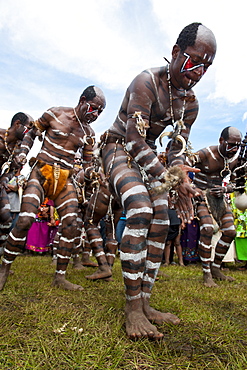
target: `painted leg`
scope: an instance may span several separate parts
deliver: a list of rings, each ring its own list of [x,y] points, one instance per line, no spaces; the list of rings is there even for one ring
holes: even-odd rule
[[[229,248],[232,241],[235,237],[236,233],[233,221],[233,219],[231,211],[229,211],[223,216],[222,221],[221,229],[222,233],[221,237],[218,242],[215,249],[215,257],[213,262],[211,266],[211,271],[213,278],[220,280],[230,281],[234,281],[235,279],[233,277],[224,275],[220,269],[223,260]]]
[[[3,290],[4,286],[7,281],[10,271],[11,264],[12,262],[7,263],[3,262],[2,263],[0,269],[0,290]]]
[[[104,252],[100,252],[95,255],[96,258],[98,263],[98,269],[92,274],[85,277],[90,280],[95,280],[109,278],[112,276],[112,272],[107,262],[106,256]]]
[[[23,252],[25,248],[25,244],[28,231],[35,220],[36,214],[38,210],[40,203],[40,199],[43,199],[43,191],[39,183],[36,179],[32,178],[29,181],[22,198],[23,199],[20,213],[16,224],[9,234],[4,251],[4,255],[2,259],[2,263],[0,271],[0,290],[2,290],[7,280],[8,276],[10,272],[10,265],[14,262],[15,258]]]
[[[83,266],[90,267],[98,267],[98,263],[93,262],[90,258],[90,254],[92,249],[87,239],[87,237],[85,237],[83,249],[82,247],[82,262]]]
[[[84,288],[80,285],[74,284],[66,280],[65,276],[68,264],[73,250],[73,246],[77,235],[77,224],[78,202],[74,187],[70,182],[70,180],[68,180],[65,190],[61,192],[55,201],[55,206],[57,209],[61,222],[61,236],[59,242],[57,253],[57,266],[55,275],[53,283],[53,287],[54,286],[60,287],[66,290],[77,290],[81,291]]]
[[[166,238],[168,233],[169,225],[167,210],[168,206],[167,195],[163,194],[164,195],[150,195],[153,206],[153,218],[149,230],[147,240],[147,255],[142,283],[142,292],[143,310],[148,320],[159,325],[164,323],[179,324],[181,320],[176,315],[159,311],[150,306],[150,301],[151,293],[155,280],[157,276],[162,259]],[[155,182],[153,186],[157,185]]]
[[[91,275],[87,275],[86,278],[90,280],[94,280],[108,278],[112,276],[112,273],[107,261],[105,253],[103,247],[103,240],[101,236],[100,232],[98,228],[95,223],[91,224],[86,222],[85,227],[88,239],[91,247],[93,251],[94,255],[97,260],[98,264],[98,269]]]
[[[2,248],[2,253],[0,254],[3,254],[3,249],[9,233],[11,230],[12,223],[12,219],[9,200],[6,190],[3,186],[0,185],[0,248]]]
[[[148,320],[143,310],[143,303],[141,291],[141,287],[147,254],[147,249],[146,240],[153,212],[149,195],[146,188],[143,183],[139,170],[133,161],[131,165],[129,169],[125,150],[121,144],[110,143],[102,150],[105,172],[110,171],[110,182],[116,193],[120,198],[126,214],[126,225],[122,237],[120,249],[120,255],[122,268],[122,272],[125,286],[126,302],[125,308],[126,324],[126,332],[128,337],[134,340],[144,337],[157,340],[163,338],[163,334],[159,332],[155,326]]]
[[[211,266],[212,238],[214,230],[213,220],[208,211],[207,204],[203,202],[198,205],[197,210],[197,214],[200,220],[199,222],[200,226],[200,239],[198,245],[198,250],[200,258],[202,263],[203,275],[203,282],[204,286],[209,287],[219,287],[214,281],[211,272]]]
[[[61,235],[61,225],[59,225],[59,228],[57,233],[56,234],[55,238],[53,242],[52,251],[52,264],[55,265],[57,264],[57,252],[58,248]]]
[[[77,230],[74,244],[73,249],[72,256],[73,266],[72,264],[73,269],[78,270],[84,270],[87,268],[85,267],[84,267],[80,258],[80,253],[82,250],[82,228],[83,224],[82,220],[82,216],[81,212],[78,212],[77,223]]]

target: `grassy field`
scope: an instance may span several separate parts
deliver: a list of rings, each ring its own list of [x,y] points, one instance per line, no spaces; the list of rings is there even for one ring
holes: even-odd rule
[[[92,370],[124,369],[137,370],[155,369],[232,370],[247,370],[247,271],[238,271],[235,265],[230,265],[229,274],[237,279],[234,283],[219,282],[219,288],[205,288],[202,284],[201,265],[194,265],[185,267],[173,266],[160,269],[169,276],[158,279],[153,290],[152,304],[155,308],[176,314],[182,319],[179,326],[165,325],[159,328],[164,334],[164,340],[155,343],[146,339],[135,342],[128,340],[125,334],[123,309],[124,305],[124,293],[119,258],[114,265],[114,282],[98,281],[94,282],[85,280],[85,275],[93,271],[92,267],[82,271],[75,271],[69,265],[67,278],[71,281],[83,285],[85,290],[81,292],[64,291],[51,285],[55,268],[51,263],[51,256],[26,256],[17,258],[12,267],[14,274],[10,276],[4,289],[0,294],[0,308],[1,312],[0,337],[1,348],[0,357],[0,370],[34,369],[79,370],[83,369]]]

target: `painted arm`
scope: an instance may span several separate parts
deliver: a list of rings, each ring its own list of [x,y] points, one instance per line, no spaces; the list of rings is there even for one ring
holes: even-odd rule
[[[144,169],[146,173],[151,175],[155,178],[162,180],[164,175],[165,169],[153,151],[145,141],[146,135],[146,131],[149,127],[149,123],[153,101],[157,100],[156,93],[150,73],[146,71],[140,74],[134,79],[129,88],[129,100],[127,110],[126,141],[126,149],[135,161],[137,163]]]
[[[25,135],[22,142],[19,155],[16,158],[18,163],[20,163],[23,165],[25,164],[27,160],[26,159],[27,155],[31,149],[34,143],[36,136],[40,136],[42,132],[46,130],[49,127],[48,114],[46,111],[42,116],[42,117],[35,121],[34,120],[34,125]]]

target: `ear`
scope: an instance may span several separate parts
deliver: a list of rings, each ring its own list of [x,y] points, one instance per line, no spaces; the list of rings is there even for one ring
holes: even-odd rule
[[[172,58],[175,59],[177,58],[181,50],[179,46],[176,44],[173,46],[172,53]]]
[[[18,119],[15,121],[14,122],[14,126],[17,126],[22,125],[21,121]]]
[[[222,144],[223,144],[224,141],[223,137],[220,137],[219,139],[219,143]]]
[[[79,103],[84,104],[86,101],[86,97],[85,96],[81,96]]]

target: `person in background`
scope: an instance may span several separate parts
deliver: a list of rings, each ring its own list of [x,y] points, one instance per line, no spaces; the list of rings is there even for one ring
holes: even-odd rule
[[[233,192],[233,187],[231,183],[226,186],[222,186],[224,178],[232,175],[237,166],[238,160],[238,150],[241,144],[242,136],[241,132],[235,127],[228,126],[221,131],[218,145],[209,146],[200,150],[195,154],[193,163],[196,168],[200,169],[200,172],[196,173],[194,177],[194,185],[201,191],[202,196],[197,198],[196,203],[196,207],[197,215],[199,219],[200,229],[199,252],[202,263],[203,275],[203,282],[206,287],[215,287],[219,286],[212,279],[232,281],[236,279],[229,276],[224,275],[220,269],[222,261],[236,235],[233,216],[230,206],[226,200],[224,195]],[[212,239],[214,232],[214,226],[213,217],[221,230],[221,236],[216,245],[214,261],[211,264]]]
[[[176,251],[177,256],[178,260],[178,264],[181,266],[184,266],[182,253],[182,249],[180,241],[181,235],[181,221],[178,217],[175,208],[175,202],[174,195],[172,191],[170,191],[168,199],[168,211],[169,219],[170,223],[168,233],[165,244],[164,255],[164,261],[163,266],[167,267],[170,264],[174,265],[176,264],[174,260],[173,261],[174,252],[174,248]]]
[[[181,232],[181,239],[180,239],[182,250],[183,259],[184,265],[192,264],[195,263],[200,262],[200,258],[198,250],[198,242],[200,237],[200,233],[199,222],[197,217],[195,213],[193,221],[191,219],[191,223],[187,223]],[[189,172],[188,175],[192,186],[193,186],[193,182],[194,174],[193,172]]]
[[[235,202],[235,192],[230,195],[231,202],[231,206],[233,214],[234,219],[234,223],[236,230],[235,245],[237,260],[241,261],[246,263],[237,269],[242,270],[247,270],[247,210],[240,210],[236,207]],[[245,192],[247,192],[247,183],[245,186]]]
[[[44,112],[42,116],[34,122],[34,131],[26,133],[18,159],[21,164],[26,163],[26,157],[32,146],[38,131],[44,134],[42,146],[37,156],[33,161],[32,169],[23,197],[21,209],[17,223],[10,233],[4,251],[0,273],[0,290],[2,290],[7,280],[10,268],[17,255],[23,252],[25,248],[25,241],[28,231],[35,220],[40,206],[46,197],[54,201],[61,223],[62,234],[59,243],[57,257],[57,266],[54,278],[53,285],[69,290],[84,290],[81,285],[71,283],[65,277],[68,264],[70,260],[77,229],[77,221],[78,201],[74,184],[72,179],[75,153],[81,148],[83,158],[90,163],[92,156],[92,149],[95,142],[94,131],[89,124],[96,120],[105,108],[106,103],[104,95],[101,89],[95,86],[89,86],[82,93],[76,107],[53,107]]]
[[[22,198],[23,188],[24,190],[26,179],[25,181],[25,176],[21,174],[21,168],[17,168],[14,172],[15,172],[11,179],[8,181],[6,190],[8,197],[9,201],[12,220],[11,230],[12,230],[16,223],[19,215]]]
[[[14,176],[14,172],[22,166],[16,162],[16,157],[19,153],[21,144],[25,134],[32,128],[33,124],[33,118],[29,115],[22,112],[18,112],[13,116],[11,120],[10,127],[6,129],[0,129],[0,248],[5,243],[12,226],[12,218],[10,209],[9,198],[7,195],[8,185],[9,180]]]
[[[38,214],[36,215],[36,219],[29,230],[27,235],[26,246],[26,250],[37,253],[45,254],[50,251],[54,239],[58,228],[58,220],[56,221],[54,217],[54,201],[45,198],[44,202],[40,205]]]

